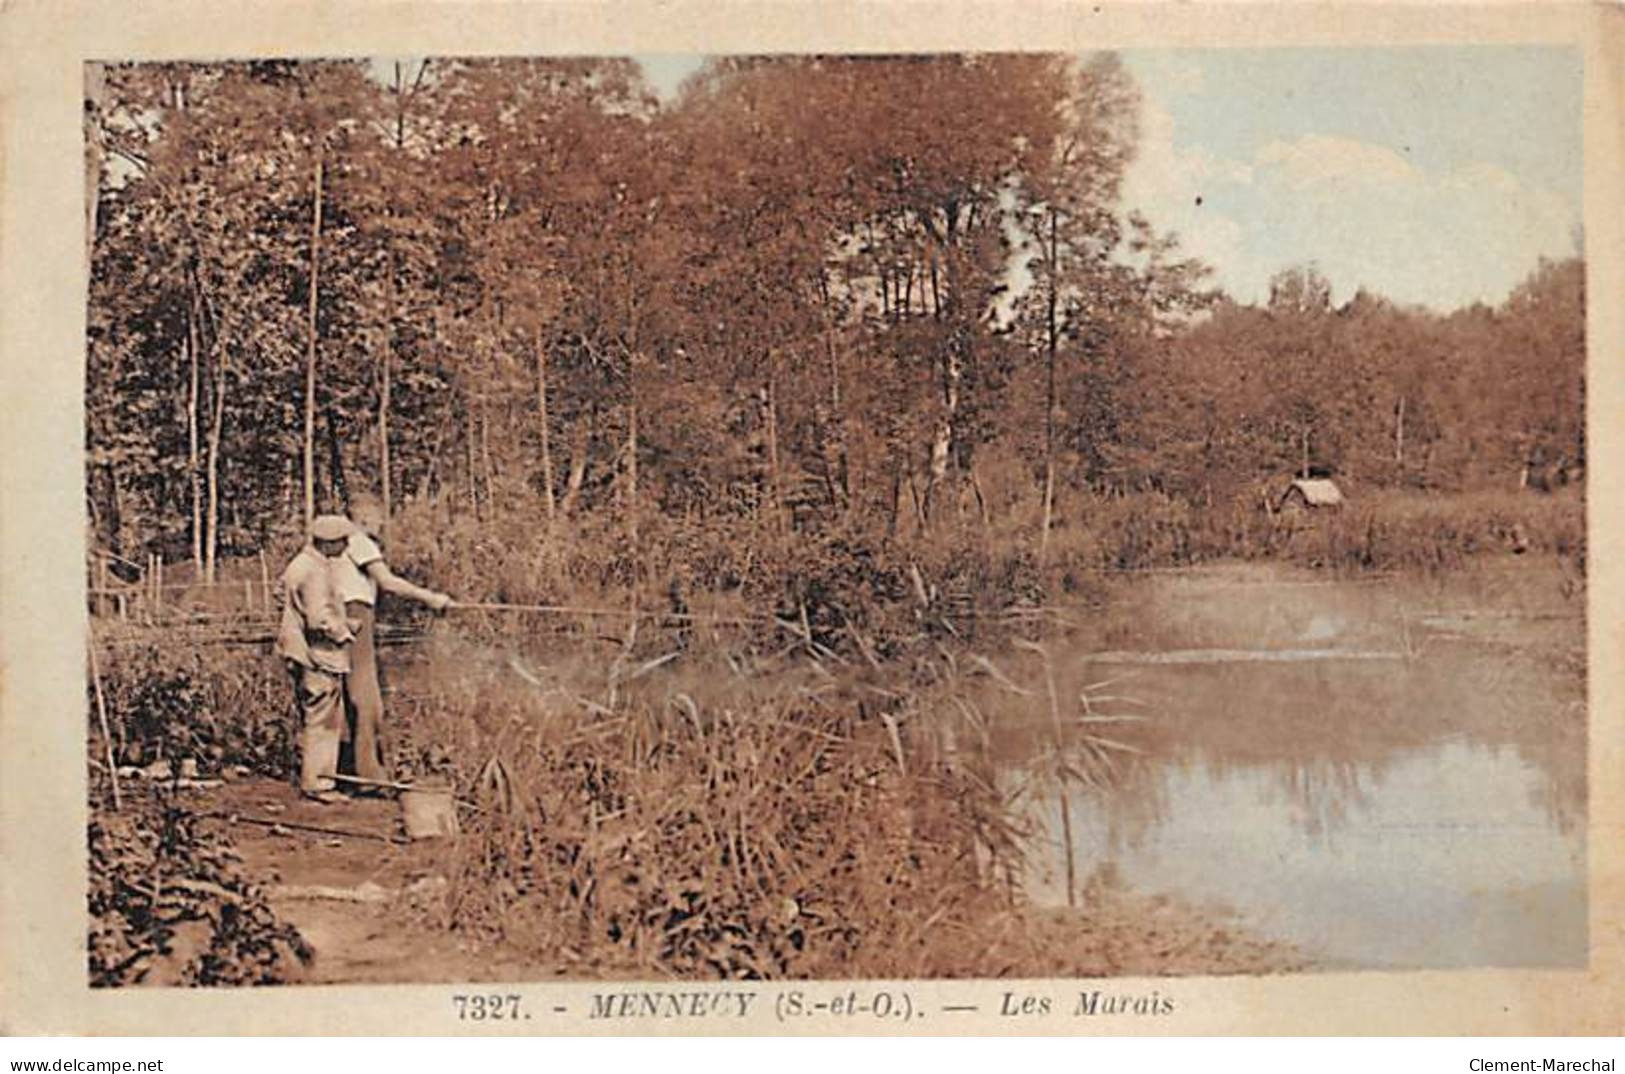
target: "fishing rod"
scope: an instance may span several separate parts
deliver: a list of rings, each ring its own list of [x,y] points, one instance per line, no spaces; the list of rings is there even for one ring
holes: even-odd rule
[[[756,624],[769,625],[782,621],[776,616],[725,616],[700,613],[559,605],[498,602],[465,602],[457,601],[447,606],[446,611],[496,611],[550,614],[604,616],[641,619],[657,619],[720,623],[739,625]]]
[[[799,632],[799,625],[781,615],[731,616],[671,611],[497,602],[454,602],[446,607],[447,612],[467,610],[480,611],[500,611],[551,614],[564,614],[719,623],[734,625],[779,625]],[[1062,609],[1036,606],[1015,606],[989,611],[943,609],[933,610],[932,614],[958,619],[977,618],[985,619],[1038,617],[1059,614]]]

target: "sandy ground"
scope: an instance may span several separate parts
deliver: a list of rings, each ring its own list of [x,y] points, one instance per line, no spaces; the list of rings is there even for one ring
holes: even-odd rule
[[[227,816],[214,822],[228,827],[248,872],[262,885],[279,916],[299,929],[317,954],[300,983],[444,983],[551,979],[561,976],[558,968],[528,964],[498,948],[473,943],[434,925],[428,909],[446,878],[445,845],[437,841],[399,842],[401,827],[395,800],[363,797],[329,807],[302,799],[289,784],[251,778],[197,795],[195,807]],[[1231,926],[1219,912],[1200,912],[1176,901],[1095,884],[1087,893],[1087,911],[1039,910],[1033,920],[1044,949],[1060,959],[1048,972],[1079,976],[1253,974],[1302,969],[1305,963],[1292,949]],[[351,833],[342,837],[293,828],[297,824]],[[1033,967],[989,967],[1007,975],[1029,973]],[[247,823],[242,818],[279,823],[282,829]]]
[[[385,842],[401,838],[398,806],[393,799],[359,798],[332,807],[305,800],[289,784],[255,778],[232,783],[199,798],[196,806],[213,812],[291,825],[281,830],[244,822],[216,821],[227,827],[248,871],[264,888],[276,913],[298,929],[317,953],[301,983],[457,982],[526,979],[536,971],[505,958],[500,951],[477,950],[454,933],[431,927],[410,903],[429,901],[444,880],[444,844],[434,842]],[[291,828],[294,823],[354,833],[347,838]]]

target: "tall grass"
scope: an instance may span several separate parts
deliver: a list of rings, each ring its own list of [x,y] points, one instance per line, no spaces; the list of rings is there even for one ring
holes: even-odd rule
[[[426,924],[502,945],[545,973],[588,978],[644,977],[729,978],[1048,975],[1102,973],[1127,965],[1158,973],[1157,955],[1134,946],[1135,925],[1118,914],[1109,930],[1101,919],[1101,893],[1091,887],[1066,925],[1025,898],[1033,804],[1053,794],[1083,809],[1110,779],[1113,747],[1099,736],[1098,693],[1069,698],[1043,650],[1036,650],[1043,673],[990,658],[935,630],[924,613],[907,648],[884,660],[862,632],[853,631],[874,659],[850,660],[805,640],[738,652],[717,644],[636,656],[659,635],[612,650],[491,625],[483,632],[441,626],[425,640],[420,663],[391,668],[392,721],[406,775],[448,777],[463,804],[462,833],[443,845],[446,897],[420,909]],[[161,642],[108,661],[108,707],[120,757],[245,758],[261,771],[280,770],[278,740],[244,735],[235,724],[282,718],[286,687],[267,656],[236,648],[175,659]],[[1013,772],[997,750],[1001,721],[1041,719],[1052,728],[1026,771]],[[1279,966],[1278,952],[1253,952],[1221,969]]]
[[[916,736],[898,726],[912,717],[893,701],[884,711],[836,694],[818,672],[757,681],[720,665],[633,679],[635,668],[597,674],[586,664],[525,668],[531,679],[495,676],[464,654],[445,654],[425,680],[427,694],[412,720],[412,752],[422,760],[442,759],[474,806],[452,859],[453,871],[442,924],[506,944],[569,975],[747,977],[932,974],[963,969],[968,954],[941,937],[975,932],[1011,907],[1009,888],[997,880],[1018,865],[1019,849],[1005,802],[989,780],[913,748]]]
[[[1585,508],[1576,491],[1547,495],[1514,491],[1432,494],[1355,489],[1344,508],[1288,518],[1267,512],[1256,495],[1203,507],[1156,491],[1103,497],[1074,491],[1062,498],[1043,562],[1039,562],[1038,518],[1013,508],[984,522],[973,514],[946,518],[930,531],[892,534],[849,520],[790,534],[762,531],[747,519],[732,526],[657,515],[640,521],[638,548],[627,547],[625,529],[593,517],[546,527],[518,518],[480,522],[416,507],[396,525],[392,558],[409,573],[468,600],[547,603],[723,618],[754,615],[805,621],[819,645],[853,659],[867,659],[860,633],[881,659],[902,652],[924,635],[993,644],[1004,635],[1002,612],[1054,603],[1093,604],[1104,598],[1103,578],[1120,573],[1234,560],[1279,560],[1342,572],[1455,569],[1480,556],[1514,552],[1561,558],[1582,578],[1585,564]],[[626,621],[582,616],[568,625],[580,637],[624,636]],[[696,643],[728,644],[741,633],[695,624]],[[766,645],[780,633],[771,624],[759,640]]]
[[[1088,695],[1066,703],[1042,649],[1043,685],[1021,685],[987,658],[939,644],[910,665],[833,669],[809,651],[750,672],[713,654],[608,663],[577,653],[550,659],[444,638],[402,688],[414,693],[406,751],[416,772],[451,776],[467,806],[463,831],[449,858],[451,885],[434,923],[504,945],[563,975],[720,977],[947,976],[1056,971],[1075,950],[1044,950],[1037,915],[1022,893],[1030,846],[1024,799],[1051,793],[1081,803],[1110,781],[1112,750],[1130,749],[1103,736]],[[993,750],[993,715],[969,684],[981,681],[1051,721],[1052,733],[1024,779],[1003,778]]]
[[[1572,494],[1545,495],[1510,491],[1465,493],[1438,498],[1415,493],[1388,492],[1371,495],[1322,520],[1315,519],[1285,546],[1293,559],[1310,565],[1360,569],[1437,571],[1461,567],[1476,556],[1511,552],[1561,557],[1584,573],[1586,542],[1584,501]]]
[[[1058,944],[1055,920],[1024,899],[1033,801],[1054,802],[1065,828],[1107,788],[1134,747],[1118,725],[1140,717],[1107,704],[1108,682],[1063,689],[1046,644],[1052,626],[1043,605],[1100,601],[1107,573],[1233,558],[1283,558],[1337,570],[1449,569],[1473,556],[1517,547],[1584,566],[1584,507],[1578,499],[1517,494],[1353,496],[1348,507],[1288,526],[1246,504],[1201,509],[1151,493],[1067,503],[1042,564],[1029,529],[964,520],[928,538],[839,529],[747,541],[675,518],[645,525],[635,557],[618,534],[404,516],[390,540],[397,569],[470,600],[554,603],[654,615],[644,620],[588,611],[544,621],[476,611],[428,632],[421,666],[392,669],[391,721],[405,775],[450,777],[468,806],[461,835],[446,847],[450,885],[432,923],[517,949],[553,973],[589,977],[975,976],[1098,972],[1100,892],[1084,883],[1066,832],[1067,893],[1079,908]],[[101,629],[108,751],[118,765],[190,758],[285,776],[291,756],[288,681],[258,649],[198,646],[184,638]],[[1046,732],[1018,778],[995,756],[996,724],[1013,713]],[[1025,663],[988,658],[1015,641],[1033,654]]]
[[[1510,490],[1433,495],[1416,492],[1373,491],[1352,493],[1346,506],[1295,516],[1273,515],[1253,499],[1203,508],[1157,492],[1079,500],[1051,540],[1059,583],[1101,571],[1153,569],[1227,560],[1280,559],[1303,565],[1345,571],[1445,570],[1461,567],[1476,557],[1514,552],[1562,557],[1583,574],[1586,542],[1584,501],[1574,492],[1545,495]]]

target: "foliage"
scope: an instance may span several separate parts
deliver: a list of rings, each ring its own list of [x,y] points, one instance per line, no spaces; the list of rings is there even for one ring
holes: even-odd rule
[[[421,523],[550,538],[526,557],[581,584],[662,589],[679,544],[700,556],[686,585],[773,589],[796,544],[887,551],[894,561],[951,560],[966,543],[1078,544],[1035,508],[1105,515],[1100,562],[1143,564],[1211,554],[1179,534],[1230,532],[1232,545],[1256,546],[1258,490],[1309,464],[1374,489],[1548,488],[1583,472],[1584,269],[1578,260],[1542,264],[1503,305],[1443,313],[1398,307],[1364,291],[1339,308],[1313,266],[1284,269],[1264,306],[1243,306],[1205,290],[1207,269],[1119,201],[1121,178],[1137,141],[1137,90],[1114,57],[988,56],[718,58],[672,102],[655,100],[630,61],[613,59],[113,65],[90,88],[91,163],[100,173],[90,308],[87,492],[98,542],[127,557],[156,551],[211,575],[214,557],[281,546],[299,518],[304,358],[314,330],[317,376],[312,448],[319,499],[338,508],[362,489],[389,495],[391,522],[410,537]],[[1167,497],[1142,518],[1108,504],[1127,492]],[[543,569],[494,555],[486,573]]]
[[[93,809],[87,831],[90,865],[88,963],[91,984],[94,988],[135,984],[204,986],[273,984],[295,978],[312,953],[298,932],[278,919],[242,871],[240,861],[225,838],[202,827],[196,816],[165,800],[128,799],[122,812]]]
[[[238,764],[259,772],[278,775],[288,773],[292,749],[291,691],[273,661],[256,651],[186,643],[184,638],[157,640],[132,634],[117,641],[112,659],[103,658],[101,686],[116,758],[120,765],[147,765],[166,759],[173,769],[181,760],[194,759],[207,772]],[[94,720],[96,683],[87,683],[88,703]]]
[[[1079,960],[1011,892],[1022,861],[1009,798],[973,752],[938,749],[943,735],[987,732],[957,685],[967,648],[1032,634],[1039,605],[1097,600],[1105,573],[1272,555],[1335,569],[1439,568],[1507,547],[1584,562],[1584,502],[1560,486],[1584,473],[1584,263],[1542,263],[1506,302],[1447,313],[1398,307],[1364,291],[1340,307],[1313,266],[1283,269],[1264,305],[1242,305],[1208,289],[1208,269],[1120,201],[1140,117],[1134,82],[1114,56],[979,55],[716,57],[670,102],[654,98],[631,60],[611,58],[116,64],[91,81],[87,103],[93,224],[86,381],[87,498],[95,544],[132,561],[153,552],[213,581],[218,559],[263,552],[278,562],[297,541],[307,454],[319,508],[344,508],[364,490],[384,496],[391,565],[469,602],[565,605],[557,622],[580,652],[516,692],[512,671],[459,651],[398,723],[410,768],[449,774],[474,802],[441,921],[576,973],[755,977],[1099,972],[1116,958]],[[241,882],[225,848],[179,812],[94,817],[92,971],[100,982],[274,980],[299,948]],[[261,653],[104,627],[107,718],[118,765],[187,758],[285,776],[291,751],[287,681]],[[1306,467],[1333,470],[1352,494],[1344,511],[1288,525],[1269,509],[1285,478]],[[458,612],[465,643],[529,657],[541,632],[496,610]],[[1059,733],[1047,773],[1096,772],[1106,753],[1070,754]],[[765,680],[793,656],[807,681]],[[676,650],[688,671],[652,679]]]

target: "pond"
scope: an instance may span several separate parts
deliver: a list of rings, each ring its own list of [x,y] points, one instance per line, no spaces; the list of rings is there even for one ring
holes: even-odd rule
[[[1583,597],[1556,566],[1511,560],[1453,577],[1337,581],[1276,568],[1222,567],[1124,582],[1064,649],[1051,642],[1050,663],[1069,714],[1086,686],[1099,699],[1094,710],[1144,719],[1087,726],[1122,745],[1109,791],[1069,794],[1078,881],[1113,882],[1227,912],[1261,935],[1289,941],[1325,968],[1583,967],[1587,950]],[[1040,859],[1029,872],[1029,893],[1040,902],[1064,904],[1067,898],[1059,804],[1053,783],[1029,781],[1028,811],[1039,830]],[[1043,767],[1049,708],[1007,697],[1000,754],[1011,776]],[[1018,682],[1045,674],[1029,666],[1012,669]]]

